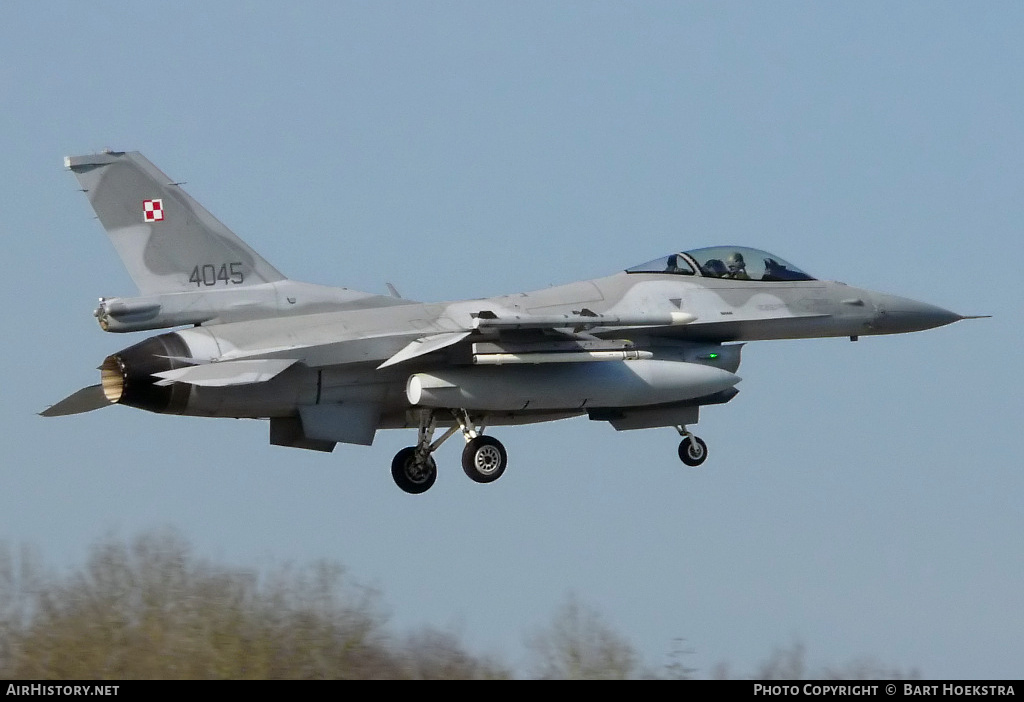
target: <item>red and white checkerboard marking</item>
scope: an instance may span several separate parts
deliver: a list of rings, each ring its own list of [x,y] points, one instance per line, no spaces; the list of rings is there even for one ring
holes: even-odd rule
[[[143,200],[144,221],[149,222],[164,221],[164,215],[161,199]]]

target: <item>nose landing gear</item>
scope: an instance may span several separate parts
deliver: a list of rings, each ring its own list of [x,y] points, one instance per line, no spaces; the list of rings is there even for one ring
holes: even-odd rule
[[[689,432],[684,426],[675,427],[680,435],[684,437],[680,443],[678,449],[678,454],[681,461],[689,466],[695,467],[703,464],[707,457],[708,451],[706,444],[703,440]]]

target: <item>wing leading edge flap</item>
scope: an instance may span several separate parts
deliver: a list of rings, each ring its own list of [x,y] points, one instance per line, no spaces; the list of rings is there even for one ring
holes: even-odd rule
[[[176,382],[207,387],[220,387],[261,383],[270,380],[297,362],[299,359],[247,359],[197,365],[157,373],[153,375],[162,379],[155,384],[165,386]]]

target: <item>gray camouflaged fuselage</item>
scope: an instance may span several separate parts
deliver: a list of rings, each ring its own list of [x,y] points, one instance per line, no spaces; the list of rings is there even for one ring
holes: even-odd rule
[[[756,340],[859,336],[917,331],[964,318],[928,304],[813,278],[773,254],[745,247],[719,247],[677,252],[616,274],[536,291],[466,301],[428,303],[288,280],[139,153],[106,152],[66,159],[138,288],[138,297],[102,298],[96,315],[103,330],[121,332],[186,327],[148,339],[109,356],[101,367],[101,384],[80,391],[42,413],[48,416],[76,413],[118,403],[162,413],[270,419],[273,444],[330,451],[337,442],[370,444],[377,429],[413,426],[463,426],[468,441],[475,433],[466,426],[526,423],[582,415],[625,430],[696,423],[700,406],[730,401],[735,396],[742,343]]]

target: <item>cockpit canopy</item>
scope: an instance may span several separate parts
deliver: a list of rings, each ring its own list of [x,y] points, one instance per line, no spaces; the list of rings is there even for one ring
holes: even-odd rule
[[[748,247],[724,246],[702,248],[679,253],[674,253],[628,269],[626,273],[660,273],[756,281],[806,281],[815,279],[774,254]]]

